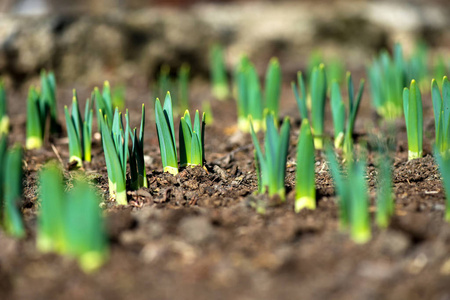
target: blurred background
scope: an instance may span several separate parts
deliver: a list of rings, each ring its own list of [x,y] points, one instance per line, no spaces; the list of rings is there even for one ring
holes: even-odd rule
[[[209,66],[208,51],[211,45],[218,42],[225,47],[226,63],[230,73],[242,53],[246,53],[262,71],[272,55],[279,57],[284,75],[294,77],[296,71],[306,67],[307,61],[313,51],[319,50],[324,57],[341,59],[349,69],[364,69],[367,62],[382,48],[391,49],[395,42],[401,42],[406,53],[411,52],[417,41],[426,42],[432,52],[448,55],[450,47],[450,6],[448,0],[384,1],[357,0],[353,1],[287,1],[223,0],[207,1],[181,0],[0,0],[0,74],[10,86],[21,87],[38,75],[42,68],[54,70],[59,82],[65,84],[83,83],[99,84],[106,79],[128,82],[139,80],[147,82],[156,76],[162,65],[168,65],[175,70],[183,63],[190,63],[192,77],[207,79]]]

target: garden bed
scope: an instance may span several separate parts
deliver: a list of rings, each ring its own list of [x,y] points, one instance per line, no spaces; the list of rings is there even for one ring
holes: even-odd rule
[[[25,193],[22,205],[28,236],[22,240],[13,239],[0,232],[0,294],[2,299],[266,299],[445,299],[450,298],[450,226],[444,221],[445,197],[436,164],[430,154],[434,134],[427,129],[433,128],[431,98],[424,93],[425,157],[412,161],[407,161],[407,143],[404,121],[397,122],[394,172],[395,214],[388,229],[382,231],[373,225],[372,238],[367,244],[357,245],[347,235],[339,230],[338,209],[333,182],[322,154],[316,151],[317,210],[313,211],[304,210],[297,214],[293,211],[294,199],[296,145],[300,121],[294,97],[289,87],[284,86],[280,115],[290,115],[292,128],[286,180],[287,201],[281,204],[279,199],[253,194],[257,187],[253,156],[253,145],[249,135],[238,133],[236,126],[236,106],[233,100],[222,102],[211,100],[215,122],[205,130],[206,168],[185,169],[175,176],[163,173],[155,128],[153,108],[149,103],[146,87],[137,85],[128,89],[127,104],[131,114],[132,126],[136,126],[142,102],[148,104],[144,154],[150,158],[147,162],[149,188],[128,193],[128,207],[117,207],[106,200],[103,205],[108,222],[108,231],[111,248],[109,261],[96,273],[84,274],[74,260],[56,255],[39,253],[35,248],[37,197],[37,171],[47,160],[60,158],[68,170],[68,151],[67,138],[56,138],[40,150],[27,151],[25,155]],[[17,92],[9,96],[9,108],[12,124],[10,143],[25,141],[25,93]],[[93,140],[93,161],[84,167],[103,192],[104,199],[108,199],[108,178],[99,139]],[[380,122],[374,114],[366,90],[355,127],[357,140],[370,142],[376,132],[366,125]],[[204,96],[210,94],[206,85],[199,83],[191,88],[191,108],[199,108]],[[375,197],[376,172],[373,157],[369,154],[368,179],[372,205]],[[60,120],[64,120],[61,105],[70,103],[70,87],[58,92]],[[255,206],[265,206],[266,214],[257,214]],[[80,99],[88,96],[89,90],[79,90]],[[330,136],[332,123],[326,124]]]

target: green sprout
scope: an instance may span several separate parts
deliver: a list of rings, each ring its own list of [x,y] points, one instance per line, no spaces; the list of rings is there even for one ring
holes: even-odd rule
[[[226,100],[230,94],[225,63],[224,58],[223,51],[222,47],[218,44],[214,44],[210,50],[210,67],[212,87],[212,92],[213,96],[219,100]]]
[[[269,63],[266,74],[265,81],[265,103],[269,113],[273,115],[276,119],[279,114],[279,106],[282,80],[281,75],[281,71],[279,62],[277,58],[272,58]]]
[[[410,89],[405,88],[403,94],[403,103],[406,126],[407,131],[408,147],[408,160],[410,160],[422,157],[423,146],[423,114],[422,101],[420,91],[417,85],[415,79],[411,81]]]
[[[131,132],[132,148],[130,154],[130,165],[131,185],[134,190],[136,190],[142,187],[148,187],[147,177],[144,158],[144,141],[145,113],[145,107],[143,103],[142,107],[141,120],[140,126],[139,135],[138,137],[136,128]]]
[[[386,155],[380,155],[379,160],[378,167],[379,171],[378,180],[378,189],[376,201],[376,221],[377,225],[381,228],[385,228],[389,225],[389,221],[391,217],[394,213],[394,204],[392,184],[392,175],[391,166],[392,162],[390,158]]]
[[[3,81],[0,81],[0,135],[9,133],[9,127],[10,123],[9,118],[7,114],[7,102],[6,93]]]
[[[41,100],[45,105],[49,111],[48,112],[50,116],[50,129],[52,133],[57,133],[60,129],[58,119],[57,105],[56,96],[56,82],[55,77],[53,72],[48,72],[48,73],[44,70],[42,70],[41,75],[41,92],[40,96]]]
[[[263,153],[251,121],[251,134],[256,153],[255,158],[255,162],[258,180],[258,193],[266,193],[270,196],[278,195],[284,202],[285,198],[285,180],[287,153],[289,144],[290,122],[288,117],[285,118],[282,125],[279,134],[274,124],[274,120],[272,115],[268,114],[265,119],[266,123],[266,129],[264,145],[264,153]]]
[[[25,237],[25,230],[20,211],[18,207],[18,203],[22,196],[23,187],[22,182],[23,178],[22,163],[22,148],[18,145],[10,150],[6,151],[6,142],[0,140],[0,162],[6,172],[2,175],[0,175],[0,185],[3,184],[3,192],[0,188],[0,213],[3,205],[3,213],[0,214],[0,220],[2,221],[3,227],[9,235],[17,237]],[[6,138],[0,138],[6,140]]]
[[[297,158],[296,181],[296,189],[295,212],[298,212],[304,208],[314,210],[316,206],[315,171],[315,162],[314,143],[308,119],[303,119],[300,130],[300,133],[297,148]]]
[[[164,172],[168,172],[174,175],[178,174],[178,162],[173,119],[172,102],[171,97],[168,91],[164,103],[164,107],[161,107],[160,99],[156,99],[155,106],[155,114],[157,133],[160,148],[161,156],[163,167]]]
[[[254,66],[246,56],[243,56],[238,64],[235,75],[237,90],[238,121],[238,128],[243,132],[250,132],[250,124],[257,131],[263,130],[263,115],[262,94],[258,75]]]
[[[434,152],[434,156],[439,168],[443,185],[445,191],[446,201],[445,220],[450,223],[450,156],[446,155],[442,155],[437,147],[435,147]]]
[[[331,104],[335,136],[334,144],[335,148],[341,148],[344,146],[345,153],[350,153],[352,149],[353,140],[352,140],[354,125],[362,97],[364,88],[364,80],[361,80],[358,92],[355,100],[354,91],[354,87],[352,77],[350,72],[347,72],[347,77],[348,103],[348,112],[347,125],[345,119],[346,114],[345,111],[345,106],[342,100],[339,85],[335,80],[332,84],[331,93]]]
[[[65,229],[67,250],[67,254],[76,258],[82,270],[88,273],[97,270],[100,266],[104,264],[108,257],[108,246],[105,227],[99,206],[100,200],[97,191],[85,180],[76,180],[73,187],[67,194],[67,198],[65,210]]]
[[[341,230],[345,230],[350,227],[350,235],[353,241],[357,243],[365,243],[371,238],[371,232],[369,218],[369,212],[368,208],[369,200],[367,192],[367,184],[365,178],[365,158],[358,161],[347,160],[347,177],[341,173],[341,168],[331,147],[326,148],[327,157],[332,176],[336,187],[337,194],[339,197],[339,217]]]
[[[116,107],[112,126],[112,130],[108,127],[105,119],[101,119],[101,127],[103,147],[108,175],[110,199],[115,200],[118,205],[127,205],[126,186],[126,164],[128,156],[129,119],[128,112],[125,113],[126,126],[124,129],[123,124],[122,115]]]
[[[26,149],[37,149],[41,148],[44,142],[44,137],[45,127],[47,116],[48,107],[41,99],[38,93],[32,85],[29,90],[27,101],[27,111],[26,134]]]
[[[104,223],[99,206],[100,200],[94,188],[84,179],[76,179],[71,190],[66,193],[61,168],[54,163],[48,163],[41,171],[39,177],[39,197],[41,205],[38,217],[37,248],[43,252],[55,252],[64,255],[68,255],[77,259],[80,266],[85,272],[91,272],[99,268],[106,260],[108,256],[108,248]]]
[[[310,86],[311,106],[310,118],[308,115],[306,91],[302,73],[300,72],[297,73],[298,88],[294,81],[291,85],[299,108],[300,114],[302,119],[309,119],[311,122],[311,128],[314,139],[315,148],[319,150],[323,148],[324,132],[324,123],[325,105],[327,93],[327,82],[324,64],[320,64],[318,67],[314,67],[311,74]]]
[[[246,56],[242,56],[235,73],[235,78],[237,89],[238,119],[238,128],[243,132],[250,132],[250,126],[251,124],[256,132],[265,129],[265,124],[264,117],[268,114],[272,114],[274,122],[278,120],[279,103],[281,84],[281,72],[278,60],[276,58],[272,58],[269,63],[266,74],[265,83],[265,95],[264,99],[259,78],[256,70],[254,66]]]
[[[49,163],[39,172],[39,188],[40,210],[38,217],[38,227],[36,240],[38,249],[43,252],[51,252],[51,251],[63,253],[67,247],[65,239],[65,219],[63,214],[65,203],[64,197],[65,198],[63,182],[63,176],[61,168],[55,163]]]
[[[69,141],[69,154],[70,156],[69,161],[71,162],[75,161],[77,166],[81,168],[83,160],[89,162],[91,161],[92,126],[93,114],[91,99],[87,99],[85,106],[84,122],[83,122],[79,108],[76,91],[74,89],[73,93],[72,110],[70,115],[67,106],[64,107],[66,123]]]
[[[402,115],[402,90],[407,84],[405,73],[405,62],[403,58],[402,49],[400,44],[396,44],[394,47],[394,56],[392,59],[387,51],[382,51],[379,57],[375,58],[372,63],[368,68],[368,74],[370,83],[372,99],[374,105],[379,115],[380,115],[387,120],[394,120]]]
[[[180,154],[180,167],[191,166],[203,166],[204,160],[205,160],[204,153],[204,143],[205,121],[205,112],[202,116],[201,126],[200,123],[199,111],[197,110],[194,118],[194,122],[192,125],[190,116],[189,111],[186,110],[185,114],[180,120],[179,132]]]
[[[8,140],[6,135],[0,134],[0,166],[4,166],[6,162]],[[4,199],[3,195],[4,183],[6,172],[0,171],[0,224],[2,219],[1,214],[1,209],[3,206]]]
[[[110,129],[111,128],[113,119],[113,112],[114,112],[111,94],[111,90],[109,82],[105,80],[102,91],[101,93],[97,86],[92,93],[92,97],[90,97],[94,99],[96,105],[97,115],[98,126],[99,132],[101,129],[101,121],[106,119],[106,123]]]
[[[450,83],[447,77],[444,75],[442,85],[442,96],[437,83],[435,79],[432,80],[431,87],[432,98],[434,114],[435,126],[435,141],[436,147],[440,154],[445,157],[449,155],[450,149]]]

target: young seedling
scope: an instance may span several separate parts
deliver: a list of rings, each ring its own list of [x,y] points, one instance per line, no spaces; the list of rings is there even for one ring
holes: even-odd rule
[[[447,77],[444,76],[442,84],[442,96],[437,83],[435,79],[432,80],[431,87],[432,98],[434,114],[435,126],[435,142],[437,150],[444,157],[448,157],[450,150],[450,83]]]
[[[341,173],[341,169],[332,149],[329,146],[326,151],[330,169],[335,183],[337,194],[339,197],[340,227],[344,230],[350,227],[350,236],[355,243],[365,243],[370,239],[371,235],[368,206],[369,200],[367,192],[367,186],[365,178],[365,158],[358,161],[347,160],[347,177]]]
[[[125,115],[126,125],[124,129],[122,117],[117,108],[116,109],[111,131],[109,128],[105,120],[101,118],[101,127],[103,147],[108,175],[110,198],[116,201],[117,205],[127,205],[126,186],[126,165],[128,157],[129,118],[128,115],[128,111]]]
[[[410,89],[405,88],[403,92],[403,105],[406,124],[408,144],[408,160],[410,160],[422,157],[423,141],[423,112],[421,96],[420,91],[414,79],[411,82]]]
[[[281,86],[281,72],[278,60],[275,57],[270,60],[266,73],[264,98],[257,72],[254,66],[246,56],[243,56],[240,61],[235,72],[235,79],[237,90],[238,118],[238,128],[243,132],[250,132],[250,120],[255,131],[265,130],[265,115],[271,114],[276,126],[278,122],[279,101]]]
[[[147,177],[145,165],[143,147],[144,149],[144,141],[145,113],[145,108],[144,103],[142,106],[141,121],[140,125],[139,136],[138,136],[136,128],[131,132],[132,148],[130,155],[130,167],[131,187],[136,190],[142,187],[148,187]]]
[[[307,100],[305,86],[302,74],[300,71],[297,75],[299,91],[297,88],[296,84],[292,82],[292,86],[302,119],[307,119],[311,120],[311,128],[314,139],[315,148],[319,150],[323,148],[324,132],[324,122],[325,106],[327,90],[327,83],[325,69],[325,65],[321,64],[317,67],[314,67],[312,71],[310,85],[311,107],[310,117],[308,117]]]
[[[4,229],[9,235],[21,238],[25,236],[25,230],[18,204],[22,197],[23,186],[22,185],[23,176],[22,167],[22,150],[21,146],[17,145],[15,147],[5,153],[5,158],[4,171],[6,171],[0,180],[0,184],[3,184],[3,202],[0,190],[0,209],[3,204],[3,212],[0,216]],[[2,159],[1,158],[2,154],[0,153],[0,163]],[[0,148],[4,148],[1,145]],[[0,152],[4,152],[1,149]]]
[[[237,89],[238,120],[238,127],[241,132],[250,132],[250,124],[258,132],[264,128],[263,119],[263,111],[262,94],[258,75],[254,66],[246,56],[243,56],[240,61],[236,70],[235,78]]]
[[[212,92],[213,96],[219,100],[226,100],[230,94],[229,89],[227,76],[226,69],[222,47],[218,44],[214,44],[210,50],[210,67],[212,87]]]
[[[109,82],[105,80],[102,92],[101,94],[97,86],[95,87],[91,98],[93,98],[95,102],[97,111],[98,130],[101,131],[101,121],[106,119],[106,123],[109,128],[111,128],[113,119],[113,115],[114,109],[112,104],[111,91]]]
[[[38,216],[37,245],[38,249],[43,252],[56,252],[60,254],[72,256],[77,259],[80,266],[85,272],[92,272],[102,265],[106,260],[108,256],[108,248],[104,224],[99,205],[100,200],[94,188],[84,179],[76,179],[72,189],[68,192],[64,192],[65,186],[63,180],[62,171],[59,166],[53,163],[48,163],[40,173],[39,179],[40,183],[39,187],[40,193],[39,197],[41,204]]]
[[[172,100],[169,92],[168,92],[165,99],[164,104],[164,108],[161,107],[160,99],[156,99],[155,106],[155,114],[157,133],[160,148],[161,156],[163,167],[164,172],[168,172],[174,175],[178,174],[178,162],[174,128],[173,121]]]
[[[65,231],[66,236],[67,254],[76,258],[81,269],[87,273],[95,271],[107,260],[109,253],[105,227],[99,206],[100,200],[96,190],[85,180],[76,180],[72,189],[67,193],[67,197],[64,214],[65,218]]]
[[[27,101],[27,111],[26,134],[26,149],[38,149],[42,147],[44,140],[44,134],[47,117],[48,106],[44,102],[40,100],[40,96],[32,85],[29,90]]]
[[[399,43],[394,46],[394,56],[392,59],[387,51],[382,51],[379,57],[375,58],[372,63],[368,68],[368,74],[370,83],[372,99],[374,105],[379,115],[380,115],[386,120],[394,120],[402,115],[402,90],[407,84],[407,79],[405,73],[405,62],[403,58],[402,49]]]
[[[314,143],[308,119],[303,119],[300,130],[300,133],[297,148],[297,158],[296,181],[296,189],[295,212],[298,212],[304,208],[314,210],[316,206],[315,171],[315,160]]]
[[[290,122],[288,117],[285,118],[282,125],[279,134],[275,128],[273,116],[269,114],[265,118],[266,124],[266,129],[264,145],[264,153],[263,153],[252,124],[251,127],[251,134],[256,153],[255,158],[258,181],[258,193],[266,193],[270,196],[278,195],[284,202],[285,198],[285,177],[287,154],[289,144]]]
[[[40,96],[41,100],[47,108],[50,116],[50,129],[52,133],[56,133],[60,130],[60,126],[58,120],[57,106],[56,95],[56,82],[55,77],[53,72],[48,72],[48,73],[44,70],[42,70],[41,75],[41,92]]]
[[[361,101],[364,89],[364,79],[361,80],[358,92],[355,100],[353,80],[349,71],[346,76],[347,80],[348,100],[348,117],[345,121],[346,112],[345,114],[345,106],[342,99],[338,83],[336,81],[332,83],[331,96],[331,103],[335,135],[335,140],[334,142],[335,148],[342,148],[344,145],[344,153],[352,153],[352,148],[353,140],[352,140],[354,125],[359,108],[360,102]]]
[[[376,221],[377,225],[381,228],[386,228],[389,224],[390,219],[394,213],[394,204],[392,184],[392,175],[391,166],[392,162],[390,158],[386,155],[380,155],[379,159],[378,168],[379,172],[378,179],[378,188],[376,202]]]
[[[204,160],[204,143],[205,121],[205,112],[202,116],[201,126],[200,123],[200,119],[198,110],[197,110],[194,118],[194,122],[192,125],[190,116],[189,111],[186,110],[185,114],[180,120],[179,132],[180,152],[180,167],[191,166],[203,166]]]
[[[265,80],[265,102],[267,110],[271,114],[276,118],[278,117],[279,113],[279,105],[281,89],[281,80],[282,82],[280,65],[278,59],[274,57],[271,59],[267,68]]]
[[[10,126],[9,118],[7,114],[7,101],[5,89],[3,81],[0,80],[0,135],[9,133],[9,124]]]
[[[40,211],[38,218],[38,223],[37,236],[36,240],[38,249],[43,252],[56,252],[63,253],[67,247],[65,239],[65,218],[63,213],[65,205],[65,197],[63,183],[63,177],[61,168],[55,163],[49,163],[39,172],[39,189]]]
[[[82,161],[91,161],[91,151],[92,129],[93,111],[91,108],[91,100],[87,99],[85,106],[85,111],[84,122],[83,122],[79,108],[76,91],[73,91],[72,110],[70,115],[67,106],[65,106],[65,116],[69,142],[69,152],[70,156],[69,161],[71,162],[75,161],[77,167],[82,167]]]
[[[436,161],[438,165],[441,176],[441,178],[445,192],[446,198],[446,206],[445,215],[444,217],[447,222],[450,222],[450,156],[446,155],[441,155],[440,151],[435,146],[434,152],[434,156]]]
[[[6,161],[7,147],[7,136],[2,134],[0,134],[0,166],[4,166]],[[4,181],[6,176],[5,171],[4,173],[2,169],[0,172],[0,224],[2,220],[1,211],[1,207],[3,207],[4,199],[3,191],[4,187]]]

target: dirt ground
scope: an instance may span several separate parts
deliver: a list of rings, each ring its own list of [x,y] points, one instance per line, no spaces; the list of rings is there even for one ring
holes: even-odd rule
[[[275,199],[253,195],[257,185],[253,161],[253,147],[250,136],[236,132],[236,109],[234,101],[211,101],[215,123],[207,127],[205,140],[207,171],[201,168],[187,169],[174,176],[162,173],[152,105],[145,85],[138,83],[127,88],[127,102],[133,126],[138,125],[142,101],[147,105],[145,141],[145,154],[151,158],[148,167],[149,188],[129,193],[129,206],[118,208],[108,202],[104,204],[111,248],[109,261],[95,274],[83,274],[74,260],[51,254],[40,254],[35,247],[37,199],[36,194],[36,173],[45,161],[60,157],[66,166],[68,158],[67,138],[54,139],[41,150],[25,152],[25,196],[22,204],[28,235],[24,240],[15,240],[0,233],[0,299],[197,299],[260,299],[450,299],[450,226],[443,219],[445,198],[436,165],[430,153],[434,133],[430,95],[423,95],[425,122],[425,157],[408,163],[405,125],[397,121],[394,167],[395,216],[387,230],[380,230],[373,224],[371,241],[363,245],[354,244],[345,233],[339,231],[337,202],[331,178],[321,153],[316,153],[317,210],[295,214],[293,210],[295,179],[296,143],[300,121],[295,101],[288,85],[284,86],[281,114],[291,116],[292,127],[286,181],[287,201],[281,204]],[[383,127],[371,109],[369,93],[366,88],[355,129],[357,140],[367,140],[371,152],[371,140],[376,136],[383,136],[383,132],[375,128]],[[11,143],[25,141],[25,92],[10,92],[9,102],[12,124]],[[107,175],[100,143],[98,139],[93,144],[93,162],[85,166],[107,198]],[[198,83],[191,90],[191,108],[197,108],[210,94],[206,84]],[[376,171],[373,155],[370,151],[367,173],[373,214],[376,182]],[[60,119],[63,123],[63,103],[70,103],[72,86],[58,91]],[[266,215],[255,212],[255,205],[266,205]],[[89,96],[90,89],[77,89],[81,99]],[[331,117],[327,127],[331,136]]]

